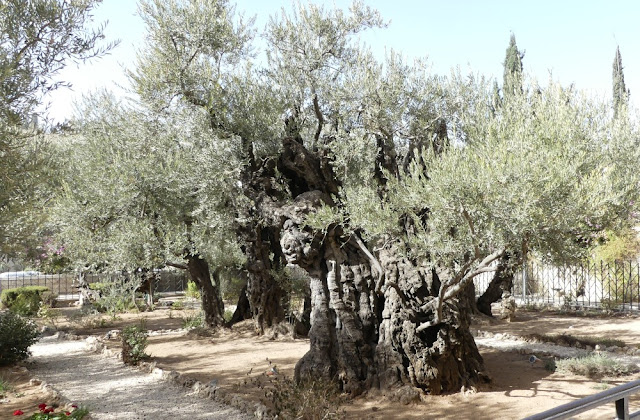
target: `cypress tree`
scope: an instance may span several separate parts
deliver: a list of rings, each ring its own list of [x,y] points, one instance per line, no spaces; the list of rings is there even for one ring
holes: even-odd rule
[[[613,96],[614,116],[617,116],[620,107],[626,105],[628,101],[629,92],[626,88],[620,51],[617,45],[613,66],[612,78],[613,80]]]
[[[506,51],[506,55],[504,65],[504,71],[503,94],[506,96],[518,92],[518,93],[522,92],[522,77],[523,69],[522,60],[524,57],[524,53],[521,53],[518,49],[516,43],[515,35],[511,34],[509,46]]]

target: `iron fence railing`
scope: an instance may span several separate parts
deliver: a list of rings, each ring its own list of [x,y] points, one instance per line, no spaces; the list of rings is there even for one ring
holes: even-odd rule
[[[42,286],[46,287],[53,293],[57,295],[59,300],[71,300],[79,298],[79,273],[73,272],[54,274],[44,274],[36,272],[21,271],[0,274],[0,291],[6,289],[28,286]],[[166,293],[183,291],[187,288],[188,277],[185,271],[167,271],[163,270],[156,273],[156,277],[153,283],[155,293]],[[111,282],[122,279],[122,274],[118,273],[114,274],[108,273],[83,273],[84,277],[89,284]]]
[[[529,304],[629,310],[633,309],[640,310],[640,261],[631,260],[608,263],[604,261],[570,265],[556,266],[529,261],[524,268],[518,269],[514,274],[513,295],[520,303]],[[476,293],[479,297],[487,288],[493,277],[493,273],[484,273],[474,279]]]
[[[640,392],[640,380],[636,380],[584,398],[570,402],[538,414],[527,417],[523,420],[557,420],[574,418],[575,415],[582,413],[615,401],[615,420],[627,420],[640,418],[640,411],[630,413],[629,404],[629,397]]]

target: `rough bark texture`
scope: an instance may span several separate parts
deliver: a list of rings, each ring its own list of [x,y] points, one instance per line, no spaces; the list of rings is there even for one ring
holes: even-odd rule
[[[444,306],[442,322],[416,333],[416,326],[434,319],[432,300],[438,297],[440,281],[436,273],[407,258],[402,250],[387,246],[374,256],[356,234],[348,235],[335,225],[326,232],[313,232],[304,226],[304,216],[322,205],[334,206],[333,197],[339,185],[333,176],[327,160],[306,150],[302,144],[292,139],[285,139],[283,152],[278,166],[290,180],[290,190],[295,193],[294,203],[280,206],[276,213],[283,221],[280,240],[287,262],[304,268],[310,274],[311,306],[310,351],[297,363],[295,374],[297,380],[304,376],[321,377],[338,381],[344,391],[355,396],[372,387],[392,388],[410,384],[431,393],[454,392],[474,384],[484,377],[482,360],[469,330],[468,301],[464,297],[452,300]],[[383,161],[380,167],[389,166]]]
[[[509,259],[510,257],[507,255],[502,258],[494,275],[485,292],[477,300],[477,309],[482,313],[489,316],[493,316],[492,314],[491,307],[492,303],[499,301],[505,292],[511,292],[513,285],[513,280],[514,276],[513,271],[508,265]]]
[[[261,332],[283,321],[285,316],[283,302],[288,297],[274,278],[274,270],[280,270],[284,263],[284,258],[280,249],[280,222],[274,218],[277,202],[283,199],[283,194],[275,180],[275,161],[266,159],[258,165],[253,157],[243,172],[242,183],[244,196],[253,205],[249,206],[241,206],[236,228],[236,232],[246,258],[246,267],[247,277],[246,294],[254,321],[257,329]]]
[[[482,360],[469,329],[468,302],[454,300],[445,305],[442,323],[416,333],[416,328],[420,323],[433,319],[434,313],[423,309],[438,293],[440,281],[434,272],[427,271],[405,258],[396,249],[389,249],[379,254],[382,271],[380,276],[371,260],[353,237],[349,238],[337,228],[321,237],[299,228],[303,215],[322,202],[322,193],[316,191],[303,194],[290,206],[283,210],[292,216],[285,222],[282,243],[289,262],[303,267],[310,273],[312,306],[310,335],[311,349],[296,365],[296,378],[307,376],[337,380],[345,392],[356,395],[372,387],[393,388],[409,384],[434,394],[457,391],[464,387],[472,386],[484,377]]]
[[[199,287],[201,294],[202,307],[205,317],[205,324],[210,327],[222,326],[224,323],[224,308],[219,289],[219,283],[217,277],[217,272],[213,272],[216,283],[212,283],[212,274],[210,271],[208,263],[202,257],[196,256],[187,256],[187,268],[192,280]]]
[[[236,308],[233,315],[231,319],[227,325],[231,326],[243,320],[252,318],[252,313],[251,309],[247,295],[247,289],[246,284],[240,292]]]
[[[245,239],[248,239],[245,254],[247,258],[247,265],[248,279],[246,287],[246,293],[251,310],[252,316],[256,323],[257,328],[262,332],[266,329],[284,320],[285,314],[282,302],[285,297],[285,293],[274,278],[273,271],[281,268],[278,255],[279,243],[273,240],[272,229],[262,227],[257,223],[251,235],[245,235]],[[272,253],[276,255],[271,258]]]

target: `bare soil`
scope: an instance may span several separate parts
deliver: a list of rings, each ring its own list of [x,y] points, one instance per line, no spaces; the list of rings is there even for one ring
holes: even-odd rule
[[[58,328],[69,329],[80,335],[104,335],[110,330],[119,329],[128,324],[143,322],[150,331],[156,331],[149,339],[148,352],[160,368],[176,371],[205,383],[215,379],[224,390],[255,401],[264,400],[265,391],[270,385],[269,370],[275,365],[280,376],[291,376],[296,362],[309,348],[309,340],[278,337],[271,339],[257,334],[250,321],[244,322],[231,329],[203,335],[175,331],[182,327],[182,319],[193,312],[160,309],[153,312],[121,315],[115,320],[107,319],[101,327],[99,322],[88,323],[85,319],[85,326],[63,322],[58,323]],[[450,418],[497,419],[515,419],[524,417],[632,380],[639,379],[640,375],[626,377],[593,379],[546,370],[542,364],[530,365],[527,354],[503,351],[488,347],[479,347],[492,382],[481,386],[476,392],[439,396],[423,395],[420,402],[407,405],[392,401],[392,396],[377,392],[355,399],[344,406],[349,419],[445,419]],[[514,321],[510,323],[484,318],[477,319],[473,327],[481,330],[520,336],[535,334],[565,334],[594,338],[614,338],[625,341],[630,347],[640,343],[640,319],[635,316],[590,317],[544,312],[519,311]],[[45,396],[37,396],[38,387],[29,386],[27,374],[5,369],[0,374],[10,374],[9,378],[31,403],[37,405]],[[614,414],[613,403],[588,413],[579,418],[611,418]],[[9,402],[0,404],[0,418],[20,405],[20,399],[11,398]],[[631,400],[632,412],[640,408],[640,401]],[[118,340],[107,340],[109,346],[118,347]]]

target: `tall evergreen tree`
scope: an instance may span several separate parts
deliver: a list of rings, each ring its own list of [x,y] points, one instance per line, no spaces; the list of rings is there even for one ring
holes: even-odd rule
[[[504,67],[504,73],[503,92],[505,96],[514,93],[522,91],[522,77],[523,69],[522,60],[524,57],[524,53],[518,50],[516,43],[515,35],[511,34],[509,46],[506,51],[505,62],[503,63]]]
[[[612,78],[613,80],[613,95],[614,115],[617,116],[620,107],[627,104],[628,100],[629,92],[626,87],[625,83],[621,56],[619,46],[617,46],[613,66]]]

